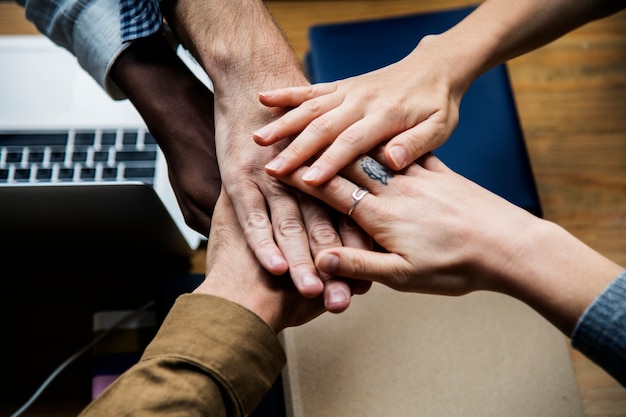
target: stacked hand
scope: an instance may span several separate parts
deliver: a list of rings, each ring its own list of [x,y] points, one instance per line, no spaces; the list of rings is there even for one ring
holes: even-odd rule
[[[266,166],[269,173],[276,176],[284,175],[316,156],[310,168],[303,173],[303,180],[310,185],[318,185],[328,180],[357,156],[368,152],[385,141],[385,155],[389,165],[394,170],[403,169],[422,155],[436,148],[445,142],[457,125],[460,100],[468,84],[454,79],[453,72],[438,66],[430,37],[425,37],[414,52],[402,60],[376,71],[330,83],[322,83],[310,86],[279,89],[260,93],[260,101],[267,106],[296,107],[277,120],[254,132],[254,140],[261,145],[269,145],[285,139],[295,137],[284,150]]]
[[[306,298],[299,293],[288,275],[280,276],[272,275],[259,264],[246,242],[243,232],[236,217],[231,201],[226,193],[222,192],[215,208],[213,226],[210,233],[207,255],[206,278],[194,292],[218,296],[238,304],[255,313],[278,333],[284,328],[298,325],[307,322],[325,311],[323,297]]]
[[[224,97],[216,89],[216,130],[218,159],[224,187],[232,202],[247,239],[258,260],[271,273],[279,275],[289,272],[298,290],[305,296],[315,297],[324,292],[328,311],[337,312],[345,310],[349,305],[351,291],[364,292],[368,288],[362,283],[352,290],[346,281],[334,279],[330,274],[318,274],[311,257],[326,248],[348,245],[360,248],[368,248],[371,240],[361,233],[357,233],[357,228],[335,228],[334,213],[320,201],[295,192],[265,172],[263,164],[276,154],[277,146],[261,148],[251,141],[240,141],[241,137],[248,137],[247,126],[257,126],[260,120],[269,120],[276,111],[269,111],[256,102],[256,96],[250,91]]]
[[[192,53],[207,73],[214,86],[215,143],[223,187],[232,202],[247,241],[262,266],[275,275],[281,275],[288,271],[299,291],[305,296],[315,297],[324,292],[327,309],[336,312],[343,311],[349,306],[351,293],[367,291],[368,285],[353,289],[343,280],[319,274],[314,265],[312,257],[322,249],[345,244],[367,247],[369,239],[352,228],[336,230],[334,216],[321,202],[308,198],[302,198],[275,178],[269,176],[263,167],[284,148],[282,143],[261,148],[250,139],[250,133],[284,114],[284,110],[268,108],[258,102],[257,92],[262,89],[270,89],[293,85],[308,85],[298,60],[262,1],[234,0],[226,2],[198,2],[190,0],[163,3],[166,18],[181,41]]]
[[[450,170],[437,158],[429,153],[401,172],[394,173],[368,156],[358,158],[343,170],[341,174],[314,188],[300,178],[307,167],[302,167],[283,177],[284,181],[322,200],[338,210],[346,213],[353,207],[351,216],[384,250],[374,251],[344,247],[326,249],[317,255],[315,262],[320,271],[350,278],[377,281],[400,291],[455,295],[481,290],[502,292],[519,299],[534,308],[568,335],[586,308],[621,271],[621,267],[593,250],[557,225],[533,215]],[[355,200],[354,190],[369,190],[360,200]],[[375,159],[385,161],[380,152]]]

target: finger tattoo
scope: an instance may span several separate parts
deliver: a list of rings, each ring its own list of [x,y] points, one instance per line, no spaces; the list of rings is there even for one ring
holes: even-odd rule
[[[393,177],[393,173],[381,164],[369,156],[365,156],[360,162],[361,169],[367,174],[370,179],[376,180],[380,182],[385,185],[389,184],[387,180]]]

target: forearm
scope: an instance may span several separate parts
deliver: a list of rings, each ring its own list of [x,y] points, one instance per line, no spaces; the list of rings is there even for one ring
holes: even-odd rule
[[[558,225],[541,219],[535,219],[525,225],[519,233],[507,234],[506,243],[500,238],[500,247],[494,249],[499,267],[489,268],[502,274],[498,281],[505,284],[500,290],[528,304],[561,330],[565,335],[570,336],[576,324],[586,309],[619,274],[624,268],[616,264],[589,247]],[[496,238],[490,242],[499,242]]]
[[[488,0],[463,24],[464,28],[459,28],[464,31],[467,26],[479,28],[484,32],[483,37],[493,37],[493,42],[488,45],[487,53],[482,70],[486,70],[498,64],[542,46],[587,23],[616,12],[625,6],[622,1],[610,0],[527,0],[519,2],[515,2],[496,0]]]
[[[434,63],[450,74],[453,85],[458,84],[464,89],[477,77],[494,66],[542,46],[584,24],[609,15],[624,7],[623,2],[612,0],[527,0],[512,2],[508,0],[486,0],[464,20],[446,32],[429,38],[420,46],[428,48],[435,58]]]
[[[187,152],[212,141],[214,133],[212,120],[213,104],[213,95],[202,82],[198,80],[177,56],[174,50],[160,33],[136,41],[118,58],[111,72],[111,76],[129,98],[143,118],[166,156],[183,149]],[[208,120],[200,124],[198,120]]]
[[[306,79],[302,72],[298,59],[278,26],[261,0],[208,0],[200,2],[193,0],[169,0],[163,6],[163,11],[169,23],[184,44],[199,61],[215,84],[216,94],[222,96],[228,88],[227,96],[243,91],[253,91],[256,99],[256,92],[277,87],[306,84]]]

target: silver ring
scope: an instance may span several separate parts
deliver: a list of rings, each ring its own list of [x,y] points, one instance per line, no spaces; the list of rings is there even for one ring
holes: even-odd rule
[[[352,195],[353,201],[352,205],[347,213],[348,216],[350,216],[358,203],[360,201],[364,198],[365,195],[369,193],[370,192],[366,189],[362,187],[359,187],[353,191]]]

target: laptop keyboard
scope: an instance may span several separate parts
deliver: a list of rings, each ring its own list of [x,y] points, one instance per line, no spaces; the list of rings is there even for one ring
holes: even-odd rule
[[[144,129],[90,130],[75,130],[48,132],[22,132],[0,133],[0,184],[15,183],[99,182],[106,181],[138,181],[154,185],[157,156],[157,145],[151,134]]]

